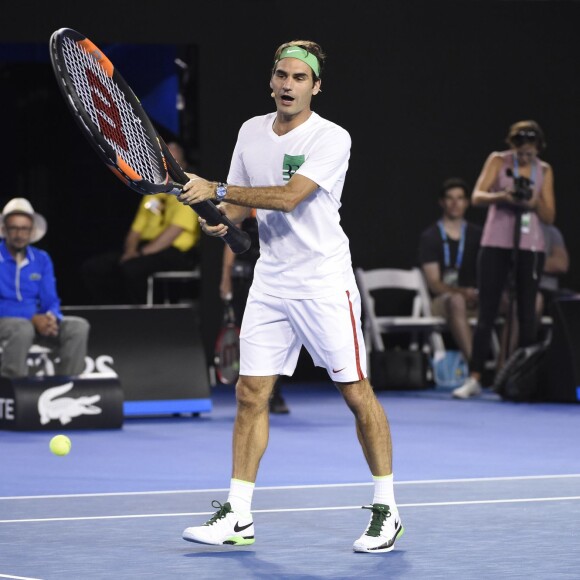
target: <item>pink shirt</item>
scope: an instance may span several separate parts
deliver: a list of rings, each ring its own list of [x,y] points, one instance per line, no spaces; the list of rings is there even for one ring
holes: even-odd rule
[[[489,206],[481,242],[482,246],[513,249],[514,229],[516,214],[510,207],[499,204],[493,204]],[[521,235],[519,248],[523,250],[538,251],[544,252],[545,246],[543,233],[540,220],[535,212],[527,212],[522,215]],[[498,173],[496,180],[490,189],[491,193],[513,188],[513,178],[507,175],[508,168],[514,171],[514,153],[511,149],[500,153],[503,158],[503,164]],[[533,193],[532,200],[536,200],[539,196],[542,189],[544,178],[541,161],[538,157],[535,162],[536,166],[532,189]]]

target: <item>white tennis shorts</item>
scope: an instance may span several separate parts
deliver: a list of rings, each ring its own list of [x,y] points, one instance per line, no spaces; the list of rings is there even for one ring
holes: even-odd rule
[[[333,381],[340,383],[355,382],[366,377],[366,351],[361,326],[361,302],[358,290],[354,281],[349,288],[342,289],[333,295],[314,299],[290,299],[271,296],[251,288],[244,313],[240,336],[240,374],[250,376],[292,375],[296,367],[301,347],[305,347],[311,356],[315,365],[325,368]]]

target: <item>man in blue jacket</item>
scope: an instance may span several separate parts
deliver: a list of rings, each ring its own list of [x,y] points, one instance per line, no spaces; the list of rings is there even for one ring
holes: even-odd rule
[[[2,348],[0,375],[9,378],[28,376],[27,354],[33,343],[51,348],[60,361],[56,367],[56,375],[77,375],[83,373],[88,340],[89,324],[84,318],[63,316],[60,310],[60,302],[57,292],[53,266],[50,256],[44,251],[30,245],[43,237],[47,230],[46,220],[39,214],[35,213],[29,201],[24,198],[14,198],[7,203],[0,217],[0,234],[4,239],[0,244],[0,344]]]

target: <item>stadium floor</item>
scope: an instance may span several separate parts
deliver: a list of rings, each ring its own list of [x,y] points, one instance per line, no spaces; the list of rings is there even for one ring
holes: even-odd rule
[[[391,554],[353,554],[352,543],[364,530],[369,514],[359,508],[373,498],[370,477],[356,439],[351,415],[331,384],[287,384],[282,389],[292,413],[272,416],[270,444],[261,466],[254,502],[256,544],[242,548],[203,546],[182,541],[182,528],[207,520],[213,499],[225,501],[229,479],[231,430],[236,406],[231,387],[217,387],[212,391],[214,411],[204,416],[126,419],[122,430],[70,431],[73,448],[67,457],[54,457],[48,450],[48,441],[56,432],[2,432],[0,436],[0,578],[52,580],[86,579],[285,578],[301,579],[394,578],[580,578],[580,523],[580,458],[576,442],[580,440],[580,405],[502,403],[493,393],[471,401],[453,401],[446,390],[377,393],[389,416],[394,442],[395,491],[405,531]]]

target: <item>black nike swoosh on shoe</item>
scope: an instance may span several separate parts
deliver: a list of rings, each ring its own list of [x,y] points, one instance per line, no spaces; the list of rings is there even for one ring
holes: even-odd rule
[[[394,535],[392,539],[377,547],[369,549],[369,552],[374,551],[378,551],[388,549],[394,547],[395,542],[403,532],[403,529],[401,525],[400,521],[395,521],[396,526],[396,530]]]
[[[253,525],[253,522],[250,523],[244,526],[239,526],[238,523],[237,521],[234,527],[234,531],[237,532],[235,533],[240,532],[248,528]]]

